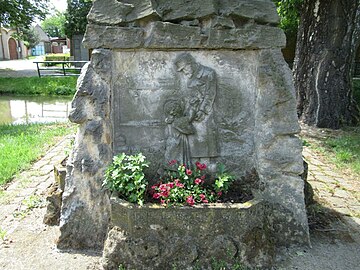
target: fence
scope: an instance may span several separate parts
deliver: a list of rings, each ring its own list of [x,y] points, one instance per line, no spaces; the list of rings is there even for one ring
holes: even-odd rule
[[[37,66],[38,77],[45,76],[78,76],[82,67],[89,61],[36,61],[32,63],[35,63]],[[43,66],[39,65],[41,64],[45,65]]]

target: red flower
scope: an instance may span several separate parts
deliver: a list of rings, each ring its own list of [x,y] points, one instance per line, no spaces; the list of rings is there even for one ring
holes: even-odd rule
[[[167,163],[171,166],[176,164],[177,162],[177,160],[172,160]]]
[[[201,194],[198,196],[202,199],[200,200],[203,200],[207,197],[203,194]]]
[[[154,199],[159,199],[161,196],[161,194],[159,193],[154,193],[153,196]]]
[[[195,200],[194,200],[193,196],[189,196],[186,198],[186,202],[191,206],[193,206],[195,204]]]
[[[161,196],[166,198],[170,195],[169,191],[165,190],[167,191],[165,191],[160,194]]]
[[[202,200],[203,203],[208,203],[208,200]]]
[[[206,176],[207,175],[204,175],[200,177],[201,180],[205,180]]]
[[[199,169],[201,171],[206,169],[207,167],[205,163],[196,162],[195,164],[198,170]]]
[[[192,170],[188,169],[186,169],[186,174],[190,176],[192,175]]]
[[[222,196],[222,191],[219,191],[217,194],[219,197]]]
[[[171,190],[174,186],[174,183],[172,182],[168,183],[167,185]]]
[[[159,186],[159,190],[162,192],[167,191],[168,190],[168,186],[166,184],[162,184]]]
[[[200,178],[196,178],[194,182],[195,182],[196,185],[198,185],[203,182],[202,181]]]
[[[178,182],[177,184],[176,182],[176,187],[183,188],[184,188],[184,184]]]
[[[161,204],[165,204],[165,200],[161,199],[163,200],[160,200]]]

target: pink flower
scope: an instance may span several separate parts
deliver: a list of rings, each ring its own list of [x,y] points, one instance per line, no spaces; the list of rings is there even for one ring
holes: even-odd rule
[[[161,196],[161,194],[159,193],[154,193],[153,196],[154,199],[159,199]]]
[[[195,164],[198,170],[199,169],[201,171],[206,169],[207,168],[206,164],[203,163],[203,164],[199,162],[196,162]]]
[[[206,200],[206,196],[204,194],[200,194],[199,197],[200,197],[202,202],[204,203],[208,203],[208,200]]]
[[[222,196],[222,191],[219,191],[217,194],[219,197]]]
[[[168,186],[166,184],[162,184],[159,186],[159,190],[162,192],[167,191],[168,190]]]
[[[201,180],[205,180],[206,176],[207,175],[204,175],[200,177]]]
[[[165,204],[165,200],[161,199],[163,200],[160,200],[161,204]]]
[[[191,206],[193,206],[195,204],[195,200],[194,200],[193,196],[189,196],[186,198],[186,202]]]
[[[200,178],[196,178],[194,182],[195,182],[196,185],[198,185],[203,182],[202,181]]]
[[[177,160],[172,160],[167,163],[171,166],[176,164],[177,162]]]
[[[165,191],[160,194],[161,196],[166,198],[170,195],[169,191],[165,190],[167,191]]]
[[[186,169],[186,174],[190,176],[192,175],[192,170],[188,169]]]
[[[176,187],[183,188],[184,188],[184,184],[183,184],[179,182],[177,184],[176,182]]]
[[[184,186],[185,185],[181,183],[179,179],[175,179],[174,182],[175,182],[175,186],[178,187],[183,188]]]
[[[174,183],[172,182],[168,183],[167,185],[171,190],[174,186]]]

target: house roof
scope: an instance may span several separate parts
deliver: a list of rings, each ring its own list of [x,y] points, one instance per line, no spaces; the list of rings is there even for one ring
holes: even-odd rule
[[[45,42],[50,42],[50,38],[49,37],[44,31],[41,27],[41,26],[37,24],[34,28],[34,31],[38,34],[40,41]]]

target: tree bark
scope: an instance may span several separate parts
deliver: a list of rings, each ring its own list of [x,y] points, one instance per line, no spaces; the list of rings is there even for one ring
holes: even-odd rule
[[[337,129],[345,125],[356,125],[359,121],[359,110],[352,96],[352,71],[356,46],[358,39],[356,35],[359,29],[360,0],[304,0],[302,8],[294,66],[294,80],[298,101],[297,108],[300,119],[307,124],[319,127]]]

